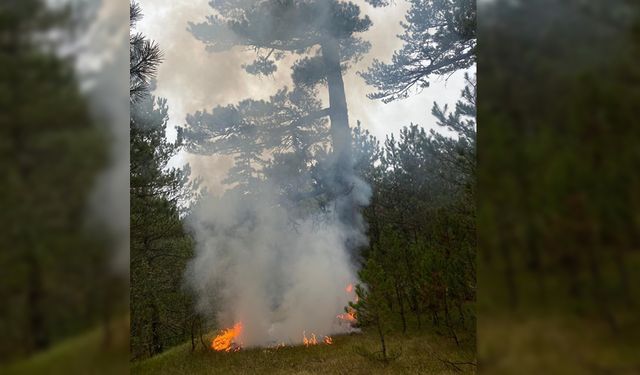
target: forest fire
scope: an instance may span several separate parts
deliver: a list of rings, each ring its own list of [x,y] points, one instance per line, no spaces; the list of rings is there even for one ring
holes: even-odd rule
[[[307,338],[306,334],[307,333],[303,331],[303,342],[305,346],[316,345],[318,344],[316,336],[314,333],[312,333],[310,338]]]
[[[338,319],[351,323],[355,323],[357,321],[355,312],[353,309],[349,308],[349,311],[345,313],[339,314],[337,316]]]
[[[225,329],[213,339],[211,347],[216,351],[234,352],[242,350],[242,345],[236,342],[235,339],[241,334],[243,327],[241,322],[235,324],[232,328]],[[303,343],[306,347],[323,343],[327,345],[333,345],[333,338],[325,335],[321,342],[315,333],[312,333],[308,338],[305,331],[303,331]],[[283,341],[282,343],[272,346],[273,349],[277,349],[287,346]]]
[[[329,345],[333,344],[333,339],[329,336],[324,336],[323,340],[320,343],[315,333],[311,333],[311,337],[307,337],[305,331],[303,331],[303,343],[305,346],[318,345],[318,344],[323,342],[325,344]]]
[[[235,352],[240,351],[244,346],[239,342],[239,338],[243,331],[243,323],[239,322],[230,328],[224,329],[212,340],[211,347],[214,351]],[[302,342],[305,347],[321,344],[332,345],[334,339],[330,336],[319,336],[312,332],[309,337],[304,330],[302,333]],[[345,312],[336,316],[341,321],[349,323],[352,327],[357,321],[355,308],[347,307]],[[278,349],[287,346],[284,341],[268,347],[274,349]],[[349,284],[344,290],[348,293],[354,293],[354,288],[353,284]],[[354,302],[358,302],[358,298],[355,294]]]
[[[352,293],[354,289],[354,288],[353,284],[349,284],[345,289],[346,292],[348,293]]]
[[[241,346],[234,340],[241,334],[243,327],[242,323],[238,322],[231,328],[225,329],[218,335],[213,339],[212,343],[211,348],[217,351],[225,351],[227,352],[240,350]]]
[[[341,314],[337,314],[337,318],[348,323],[353,324],[357,322],[356,312],[353,308],[349,306],[346,312]],[[353,284],[349,284],[344,290],[348,293],[352,293],[354,292],[354,288]],[[358,301],[358,297],[356,294],[355,297],[354,302],[357,303]]]

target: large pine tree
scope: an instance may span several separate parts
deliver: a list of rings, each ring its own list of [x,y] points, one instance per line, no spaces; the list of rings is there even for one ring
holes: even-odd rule
[[[131,328],[131,351],[133,359],[162,352],[167,347],[187,339],[186,334],[195,317],[192,312],[189,297],[181,289],[183,271],[191,255],[192,243],[183,228],[182,217],[186,213],[184,207],[197,193],[197,182],[190,181],[188,165],[182,168],[172,168],[168,165],[181,147],[180,138],[174,142],[167,140],[166,131],[168,124],[168,105],[165,99],[154,97],[149,90],[161,59],[161,52],[157,44],[138,33],[133,33],[130,42],[131,57],[130,64],[130,91],[131,105],[130,128],[130,206]],[[133,27],[142,16],[141,10],[135,3],[130,6]]]
[[[189,30],[213,52],[227,50],[236,46],[252,47],[258,51],[258,56],[254,63],[244,66],[248,72],[254,74],[270,74],[277,69],[276,62],[291,54],[299,56],[292,69],[292,76],[297,88],[312,88],[321,83],[327,84],[330,107],[326,110],[307,114],[311,119],[328,114],[330,120],[330,137],[333,149],[331,175],[325,180],[328,193],[335,197],[339,216],[346,225],[355,223],[357,201],[352,193],[354,187],[351,139],[345,91],[342,73],[347,66],[369,48],[369,44],[357,37],[358,33],[366,31],[371,25],[369,18],[360,16],[360,8],[353,3],[333,0],[310,1],[296,0],[267,0],[261,1],[223,0],[209,3],[216,13],[202,23],[190,23]]]
[[[368,71],[360,73],[367,83],[379,90],[369,95],[370,99],[380,99],[385,102],[405,98],[415,91],[429,86],[430,80],[433,76],[449,75],[459,70],[471,67],[476,61],[476,0],[410,0],[411,6],[402,25],[404,32],[399,36],[404,46],[393,54],[391,63],[384,63],[376,58]],[[374,6],[388,6],[390,1],[382,0],[366,0]]]

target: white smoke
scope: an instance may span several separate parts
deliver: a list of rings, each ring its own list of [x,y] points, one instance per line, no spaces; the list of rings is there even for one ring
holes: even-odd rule
[[[244,326],[239,341],[243,346],[267,346],[280,343],[297,344],[303,342],[303,334],[321,337],[351,331],[351,326],[336,318],[355,296],[344,289],[357,280],[345,243],[355,235],[352,228],[342,225],[332,211],[313,214],[303,219],[294,220],[284,207],[274,189],[265,188],[257,195],[243,195],[229,191],[220,198],[212,196],[204,199],[197,205],[188,221],[197,242],[196,254],[187,271],[187,282],[198,293],[197,308],[201,314],[217,319],[219,326],[229,327],[240,321]]]
[[[351,331],[351,326],[338,318],[355,296],[344,289],[357,280],[350,252],[367,242],[362,219],[355,209],[368,203],[371,188],[353,174],[353,165],[344,165],[344,158],[330,156],[328,160],[315,160],[321,165],[314,177],[325,194],[335,196],[334,200],[318,208],[309,202],[289,202],[282,195],[276,186],[294,186],[303,184],[272,180],[273,185],[264,182],[250,188],[251,194],[243,194],[236,190],[227,191],[221,197],[209,196],[198,203],[187,220],[196,241],[196,253],[188,268],[186,275],[188,285],[196,292],[198,310],[203,316],[215,319],[220,327],[225,328],[242,322],[243,329],[236,343],[246,347],[302,343],[304,338],[314,335],[318,338]],[[264,22],[266,30],[278,20],[266,17],[255,22]],[[216,88],[227,98],[223,82],[217,82]],[[317,15],[330,14],[328,6]],[[230,81],[231,86],[238,87],[238,79]],[[311,176],[293,176],[297,181]],[[277,80],[276,84],[281,87],[283,80]],[[271,179],[287,178],[270,176]],[[226,71],[217,68],[210,71]],[[314,2],[319,6],[325,2]],[[304,29],[309,25],[298,25]]]
[[[96,0],[82,0],[86,5],[97,7],[97,13],[90,27],[82,38],[83,52],[79,57],[79,65],[90,67],[81,73],[86,83],[93,117],[106,128],[109,144],[108,164],[96,181],[90,204],[92,225],[101,229],[109,240],[111,269],[116,273],[128,279],[129,269],[129,219],[130,215],[129,202],[129,117],[130,113],[128,91],[129,84],[128,75],[121,74],[129,69],[129,8],[127,3]]]
[[[75,69],[81,88],[87,99],[93,120],[104,132],[108,153],[107,165],[96,178],[88,204],[87,224],[107,241],[109,265],[104,265],[124,279],[128,279],[129,269],[129,103],[128,91],[129,79],[124,73],[129,69],[129,2],[121,1],[87,0],[45,0],[46,4],[54,9],[68,7],[72,10],[72,26],[57,48],[57,53],[64,57],[72,57],[75,62]]]

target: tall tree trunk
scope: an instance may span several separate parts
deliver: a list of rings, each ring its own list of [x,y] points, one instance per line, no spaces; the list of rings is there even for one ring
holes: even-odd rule
[[[44,307],[45,293],[42,277],[42,270],[41,259],[37,251],[39,246],[37,230],[29,220],[34,219],[29,215],[34,212],[33,208],[36,204],[29,192],[24,191],[22,213],[26,221],[26,232],[21,233],[25,236],[24,242],[26,246],[25,259],[27,275],[26,276],[26,307],[27,329],[26,333],[29,337],[31,344],[29,350],[39,351],[48,347],[50,343],[49,334],[46,324]],[[34,165],[28,161],[32,159],[27,157],[28,151],[26,145],[28,137],[25,132],[22,119],[18,116],[14,119],[15,125],[12,130],[12,137],[21,184],[28,186],[33,180]],[[11,43],[9,50],[18,50],[19,36],[9,36],[10,43],[15,41],[15,45]],[[21,102],[22,90],[14,90],[14,97],[17,103]],[[14,77],[12,87],[19,87]]]
[[[335,181],[329,181],[333,186],[333,193],[336,197],[336,203],[337,213],[341,222],[346,225],[351,226],[357,225],[356,201],[352,192],[353,186],[353,164],[351,146],[351,136],[349,124],[345,90],[340,63],[341,60],[338,41],[334,38],[327,38],[321,43],[322,55],[327,77],[330,110],[329,114],[331,125],[330,129],[333,151],[334,174]]]
[[[195,350],[196,346],[195,337],[195,333],[196,319],[192,317],[191,322],[190,328],[191,348],[191,352],[193,352]]]
[[[155,300],[151,300],[151,327],[150,325],[151,333],[151,355],[159,354],[163,351],[163,347],[162,342],[160,335],[160,323],[159,310]]]
[[[383,361],[387,362],[387,355],[386,344],[383,330],[379,315],[376,318],[376,325],[379,336],[381,343]]]
[[[448,287],[445,288],[444,297],[445,321],[446,326],[449,330],[452,337],[455,341],[457,346],[460,346],[458,338],[454,328],[452,324],[449,309]]]
[[[419,304],[417,300],[415,302],[415,312],[417,320],[417,325],[419,329],[422,327],[421,318],[421,313]]]
[[[396,280],[395,285],[396,296],[398,300],[400,310],[401,322],[402,320],[403,333],[406,333],[406,320],[404,308],[403,296],[398,281],[397,282]]]
[[[198,332],[199,332],[200,339],[201,345],[202,343],[203,348],[207,349],[209,347],[205,342],[203,335],[202,323],[202,319],[198,318],[199,328]]]
[[[459,315],[460,321],[460,323],[463,329],[466,329],[465,317],[462,304],[463,306],[464,301],[462,300],[457,303],[457,307]]]
[[[340,58],[339,45],[337,39],[329,38],[322,43],[323,60],[325,65],[328,85],[330,110],[329,115],[331,122],[331,135],[333,148],[337,158],[336,162],[347,161],[348,163],[344,167],[352,167],[351,152],[351,135],[349,125],[345,90],[340,63]]]
[[[49,346],[49,338],[45,322],[45,315],[43,309],[44,292],[43,287],[40,263],[36,256],[29,248],[27,258],[28,271],[27,292],[27,306],[28,310],[27,315],[29,328],[28,333],[32,339],[32,349],[35,351],[43,350]]]

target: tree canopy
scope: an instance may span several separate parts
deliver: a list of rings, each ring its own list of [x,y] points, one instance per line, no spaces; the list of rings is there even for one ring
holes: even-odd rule
[[[428,87],[433,76],[445,76],[470,67],[476,62],[476,48],[477,44],[476,27],[476,0],[410,0],[411,5],[406,17],[406,22],[401,22],[404,32],[399,36],[403,43],[403,47],[394,53],[389,64],[376,59],[368,70],[360,73],[367,83],[375,87],[377,91],[368,95],[369,99],[380,99],[385,102],[405,98],[415,91]],[[368,0],[373,6],[389,6],[389,1]]]

